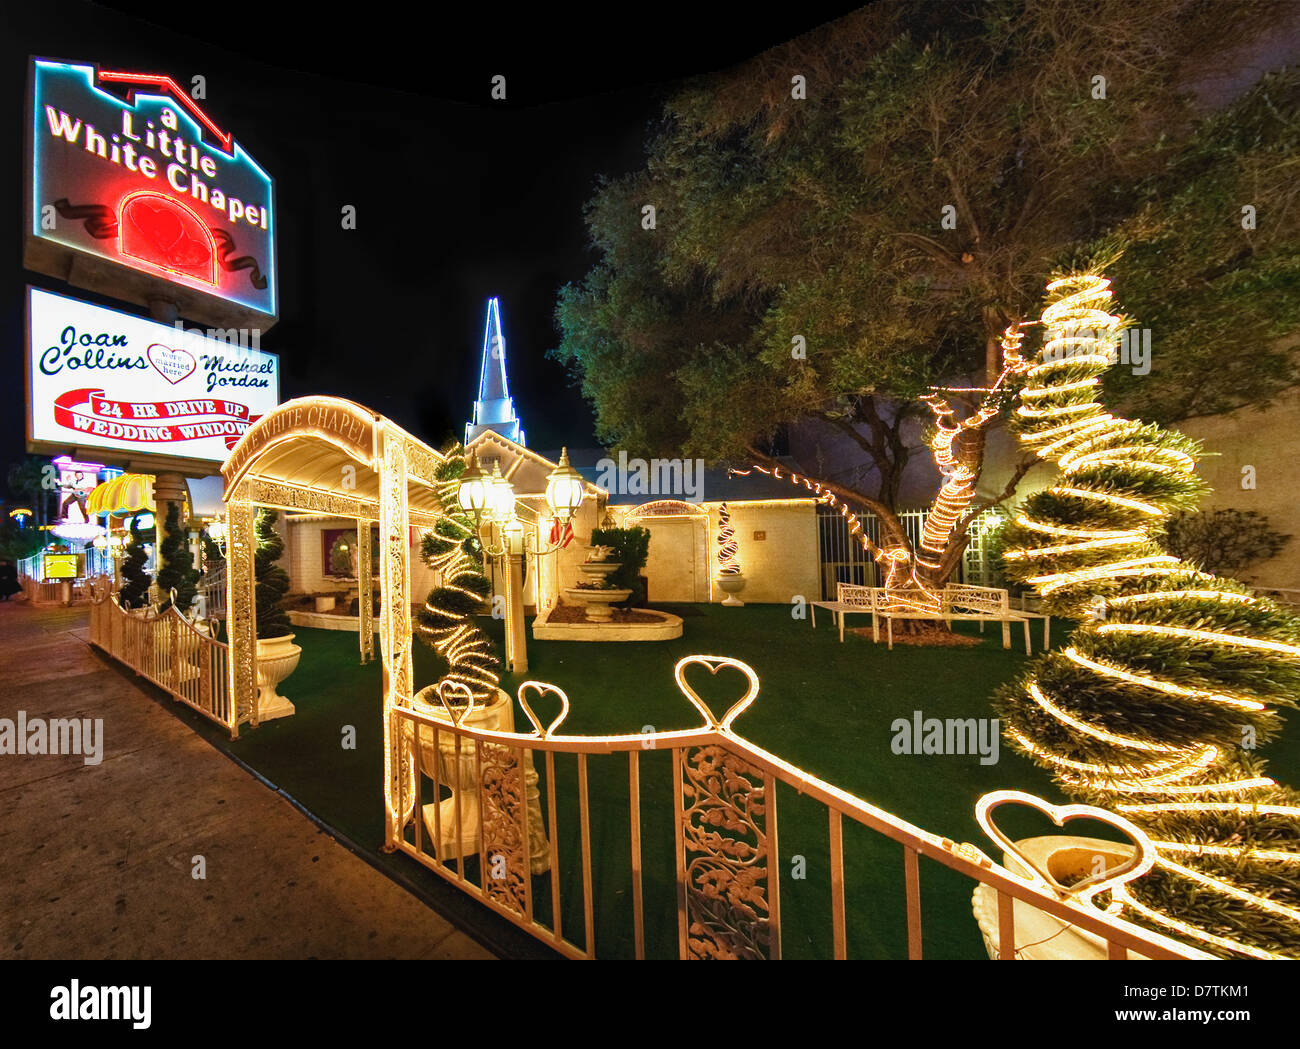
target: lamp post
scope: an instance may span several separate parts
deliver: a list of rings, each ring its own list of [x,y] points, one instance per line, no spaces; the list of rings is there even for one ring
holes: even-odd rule
[[[485,557],[502,561],[506,602],[506,668],[517,673],[528,670],[522,596],[523,558],[557,552],[562,544],[543,545],[535,541],[529,550],[528,535],[515,510],[514,486],[501,474],[499,461],[494,463],[491,475],[485,475],[472,454],[467,468],[460,480],[456,498],[461,509],[474,517],[476,529]],[[584,498],[584,487],[581,475],[570,465],[565,447],[559,464],[547,477],[545,500],[553,518],[568,525]]]
[[[207,535],[217,546],[224,559],[226,552],[227,529],[224,521],[219,515],[218,518],[209,524],[206,529]]]
[[[107,556],[110,562],[114,589],[120,589],[120,563],[125,551],[125,543],[122,534],[98,535],[91,544],[102,557]]]
[[[569,523],[583,501],[585,492],[583,478],[570,464],[565,447],[557,467],[548,477],[545,494],[546,502],[553,516],[566,524]]]
[[[459,505],[463,511],[474,516],[477,526],[486,505],[486,494],[487,488],[485,478],[478,466],[476,455],[470,455],[467,468],[460,478],[457,496]]]

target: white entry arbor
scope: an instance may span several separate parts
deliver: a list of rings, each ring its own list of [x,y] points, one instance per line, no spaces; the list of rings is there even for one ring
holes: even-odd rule
[[[226,510],[228,663],[234,725],[257,724],[257,661],[254,562],[254,512],[257,505],[335,515],[356,520],[359,565],[371,563],[371,524],[379,524],[380,598],[380,657],[383,673],[385,836],[387,847],[395,847],[399,819],[395,810],[399,776],[413,777],[408,750],[397,746],[394,708],[409,705],[413,691],[410,566],[411,528],[432,528],[442,514],[435,474],[445,457],[387,419],[349,400],[319,396],[288,401],[261,418],[245,433],[222,468]],[[363,662],[374,657],[371,572],[359,570],[359,642]]]

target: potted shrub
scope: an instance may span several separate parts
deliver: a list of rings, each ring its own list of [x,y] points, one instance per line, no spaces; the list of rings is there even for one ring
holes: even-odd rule
[[[258,678],[259,694],[259,721],[292,715],[295,711],[293,704],[277,692],[278,686],[297,668],[302,648],[292,643],[295,636],[282,602],[290,586],[288,574],[277,563],[284,550],[283,541],[275,527],[279,512],[269,507],[260,507],[257,512],[255,529],[256,547],[254,557]]]
[[[424,608],[415,616],[415,636],[446,661],[447,672],[441,680],[416,692],[415,707],[444,721],[453,720],[438,694],[441,686],[462,725],[491,730],[514,731],[513,704],[510,695],[498,687],[499,660],[493,642],[475,622],[473,617],[484,612],[493,587],[483,571],[483,554],[473,519],[458,506],[457,494],[459,479],[466,467],[461,448],[455,446],[436,474],[444,516],[422,539],[422,557],[441,582],[429,592]],[[436,754],[431,729],[419,728],[420,761],[427,774],[437,769],[440,784],[459,784],[462,850],[469,856],[478,852],[480,821],[474,747],[463,747],[458,767],[454,734],[442,732]],[[531,867],[536,874],[550,866],[537,793],[537,776],[527,752],[524,759],[529,809]],[[441,805],[441,841],[433,840],[439,856],[455,855],[456,802],[453,797],[423,805],[423,818],[431,839],[438,823],[433,816],[435,806]],[[471,698],[475,706],[467,715],[462,712]]]

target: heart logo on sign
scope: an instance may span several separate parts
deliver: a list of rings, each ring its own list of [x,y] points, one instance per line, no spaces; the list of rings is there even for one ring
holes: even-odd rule
[[[173,385],[177,384],[195,371],[197,365],[195,359],[188,351],[175,349],[156,342],[147,348],[146,355],[151,365],[166,379]]]

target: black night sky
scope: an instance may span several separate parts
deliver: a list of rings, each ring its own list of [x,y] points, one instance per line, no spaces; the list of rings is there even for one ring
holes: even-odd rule
[[[0,334],[5,362],[0,462],[14,462],[24,454],[24,287],[28,282],[130,312],[145,313],[26,272],[21,267],[22,150],[28,56],[37,55],[170,75],[185,85],[196,72],[207,77],[206,111],[233,134],[277,182],[280,321],[263,337],[262,348],[281,354],[283,399],[321,392],[348,397],[395,420],[433,445],[461,435],[475,395],[485,299],[501,296],[512,394],[533,448],[594,444],[590,410],[561,368],[544,356],[559,341],[552,316],[559,286],[582,278],[593,260],[581,214],[600,174],[615,176],[642,166],[644,142],[667,92],[680,77],[724,68],[849,10],[808,4],[756,14],[740,5],[657,5],[635,20],[617,5],[545,7],[518,14],[487,6],[477,22],[440,5],[418,5],[408,17],[390,5],[318,9],[319,21],[294,4],[295,18],[276,19],[271,5],[201,6],[186,12],[158,5],[145,21],[102,4],[45,0],[7,5],[0,17],[2,123],[10,145],[0,178],[0,198],[9,200],[12,223],[0,276]],[[507,102],[490,100],[490,79],[499,72],[507,77]],[[357,230],[341,230],[340,208],[357,207]]]

